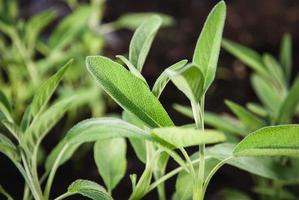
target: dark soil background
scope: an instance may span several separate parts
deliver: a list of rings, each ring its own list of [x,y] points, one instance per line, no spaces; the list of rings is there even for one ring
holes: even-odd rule
[[[116,19],[124,13],[152,11],[164,13],[173,16],[177,22],[174,26],[160,31],[154,43],[146,63],[143,74],[151,85],[165,67],[184,58],[191,60],[196,41],[205,19],[210,10],[218,2],[214,0],[107,0],[104,22],[108,22]],[[296,72],[298,61],[297,56],[299,48],[299,0],[269,0],[265,1],[255,0],[227,0],[228,12],[224,34],[225,37],[246,45],[260,52],[268,51],[277,57],[281,37],[284,32],[291,32],[293,39],[293,66]],[[229,99],[242,104],[248,101],[257,100],[250,86],[248,78],[250,71],[226,52],[222,50],[219,61],[219,68],[217,78],[208,94],[206,102],[206,109],[218,113],[229,112],[224,105],[224,99]],[[53,192],[55,196],[63,193],[71,182],[78,178],[90,179],[101,183],[102,181],[97,172],[91,151],[87,154],[77,155],[75,159],[62,166],[59,170],[54,183]],[[207,195],[207,199],[221,199],[217,192],[226,187],[233,187],[250,193],[251,180],[248,174],[231,167],[223,167],[212,180]],[[13,166],[4,156],[0,155],[0,182],[10,192],[16,195],[16,199],[20,199],[23,191],[23,183]],[[129,178],[130,173],[140,174],[143,169],[130,147],[128,153],[128,173],[114,192],[115,199],[127,199],[131,191],[131,186]],[[63,1],[45,0],[37,0],[21,1],[22,9],[22,15],[26,17],[32,15],[40,10],[54,6],[60,11],[62,16],[69,12]],[[184,104],[188,103],[183,95],[179,92],[170,84],[160,99],[177,124],[182,124],[191,121],[176,113],[171,107],[173,103],[178,102]],[[128,31],[120,31],[108,37],[108,43],[104,55],[111,56],[126,53],[132,32]],[[169,200],[174,189],[175,178],[167,183],[168,198]],[[152,192],[146,199],[157,199],[156,193]],[[52,132],[60,132],[59,126]],[[54,145],[57,141],[52,141],[46,142]],[[87,151],[91,148],[87,146],[82,149]],[[78,196],[72,199],[84,199]]]

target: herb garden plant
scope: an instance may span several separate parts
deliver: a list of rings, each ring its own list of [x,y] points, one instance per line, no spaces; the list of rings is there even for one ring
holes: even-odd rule
[[[126,159],[127,137],[137,156],[144,165],[144,170],[140,177],[135,174],[131,174],[132,192],[129,199],[136,200],[141,199],[156,189],[160,200],[170,199],[179,200],[189,199],[200,200],[204,199],[208,186],[214,175],[224,164],[229,164],[259,176],[274,180],[278,183],[296,183],[299,179],[298,169],[284,160],[296,160],[299,154],[299,125],[277,125],[277,123],[258,123],[255,117],[237,106],[232,106],[243,124],[236,126],[224,123],[219,123],[219,118],[214,116],[216,129],[205,129],[205,122],[208,115],[205,111],[205,94],[214,80],[222,39],[222,35],[226,14],[226,4],[221,0],[213,9],[207,18],[196,45],[192,61],[182,60],[175,63],[163,71],[151,88],[141,73],[152,43],[162,23],[160,16],[152,16],[138,27],[134,34],[130,43],[128,57],[117,55],[117,62],[102,56],[87,56],[86,61],[87,69],[105,92],[118,104],[124,109],[121,117],[111,117],[93,118],[82,121],[72,127],[58,144],[46,158],[44,174],[40,175],[37,169],[39,148],[41,141],[49,130],[70,106],[76,102],[77,95],[62,98],[50,105],[49,100],[69,65],[63,67],[37,90],[29,107],[23,116],[23,120],[19,123],[11,117],[11,106],[5,95],[1,95],[1,112],[5,117],[3,123],[11,135],[0,134],[0,150],[13,162],[25,179],[24,199],[52,199],[51,192],[52,184],[58,167],[70,159],[77,149],[84,143],[94,142],[94,157],[95,163],[104,182],[105,188],[92,181],[84,180],[77,180],[70,185],[66,192],[53,199],[60,200],[75,194],[80,194],[88,198],[98,200],[108,200],[113,199],[113,190],[125,175],[127,163]],[[192,117],[195,123],[181,126],[176,126],[160,102],[159,98],[168,82],[172,82],[190,101]],[[165,181],[176,177],[175,193],[171,196],[165,192]],[[239,134],[241,141],[230,141],[229,134]],[[168,169],[168,163],[172,158],[177,164],[176,168]],[[9,199],[13,198],[0,186],[0,191]],[[197,151],[191,155],[187,153],[190,147],[195,147]],[[297,99],[290,97],[292,102]],[[238,133],[239,127],[243,131]]]

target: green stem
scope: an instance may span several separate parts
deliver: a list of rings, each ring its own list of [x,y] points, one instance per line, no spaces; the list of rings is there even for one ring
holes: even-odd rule
[[[149,192],[155,188],[160,184],[164,182],[170,178],[174,176],[183,170],[185,170],[185,168],[181,166],[169,172],[163,176],[159,179],[157,180],[149,186],[148,192]],[[192,165],[193,165],[199,162],[201,160],[197,159],[192,161],[191,160]],[[186,164],[189,165],[189,164],[190,163]]]
[[[204,183],[203,189],[203,193],[202,196],[204,197],[206,191],[210,181],[214,174],[225,164],[234,157],[231,156],[227,158],[218,163],[211,171],[208,175]]]
[[[205,163],[205,145],[203,144],[201,145],[199,145],[199,158],[200,162],[198,172],[198,176],[195,182],[193,190],[193,200],[200,200],[204,199],[203,192],[204,179]],[[204,134],[204,103],[205,95],[203,95],[200,101],[200,105],[196,102],[191,102],[192,109],[196,126],[197,129],[201,129],[203,134]]]
[[[59,166],[61,160],[64,153],[68,147],[70,145],[66,144],[60,152],[55,161],[50,172],[45,188],[44,193],[44,198],[45,200],[49,199],[49,196],[52,184],[57,170]]]
[[[68,193],[65,193],[61,195],[54,199],[55,200],[60,200],[65,199],[65,198],[70,196],[74,194],[72,193],[66,192]]]

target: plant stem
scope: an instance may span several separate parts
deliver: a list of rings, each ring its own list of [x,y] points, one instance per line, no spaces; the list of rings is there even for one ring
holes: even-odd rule
[[[204,197],[207,187],[211,179],[216,172],[225,164],[234,157],[231,156],[227,158],[218,163],[210,172],[207,177],[204,183],[203,189],[203,193],[202,196]]]
[[[51,188],[56,172],[61,160],[64,153],[69,146],[67,143],[62,149],[56,159],[53,165],[51,170],[45,187],[44,194],[44,198],[45,200],[49,199],[49,196]]]
[[[169,172],[165,175],[161,177],[161,178],[157,180],[149,186],[149,188],[147,192],[149,192],[155,188],[160,184],[164,182],[175,175],[179,173],[180,171],[185,170],[185,168],[181,166]],[[191,160],[192,165],[197,163],[201,160],[197,159],[192,161]],[[189,164],[190,163],[186,164],[189,165]]]
[[[68,193],[65,193],[61,195],[54,199],[55,200],[60,200],[65,199],[65,198],[70,196],[74,194],[72,193],[66,192]]]
[[[193,200],[201,200],[204,198],[203,193],[204,178],[205,164],[205,145],[203,144],[201,145],[199,145],[199,158],[200,162],[198,172],[198,176],[194,183],[193,194]],[[196,126],[197,129],[201,129],[203,134],[204,134],[204,103],[205,95],[203,95],[200,101],[200,106],[198,102],[191,102],[192,109]]]

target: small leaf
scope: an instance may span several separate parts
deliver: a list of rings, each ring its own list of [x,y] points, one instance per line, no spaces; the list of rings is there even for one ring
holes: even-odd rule
[[[87,67],[89,71],[96,79],[100,83],[103,88],[122,108],[134,114],[149,125],[153,127],[166,126],[172,126],[173,123],[161,104],[158,100],[152,93],[146,85],[138,78],[133,75],[125,69],[119,64],[107,58],[99,56],[89,56],[86,60]]]
[[[264,77],[268,77],[269,76],[267,71],[266,68],[263,63],[262,58],[258,53],[253,50],[246,47],[242,45],[231,41],[226,39],[225,38],[222,42],[222,47],[230,53],[239,59],[255,71],[255,72]]]
[[[253,113],[261,117],[267,117],[268,113],[266,109],[262,106],[258,104],[249,102],[249,103],[246,104],[246,108]]]
[[[13,161],[19,161],[20,157],[17,150],[16,146],[12,143],[10,139],[4,135],[0,133],[0,152],[1,152]]]
[[[129,69],[132,74],[139,78],[147,85],[147,83],[145,79],[142,75],[128,59],[127,61],[127,58],[121,55],[117,55],[116,57],[123,61]]]
[[[33,121],[29,128],[28,128],[24,134],[24,136],[22,139],[22,144],[30,148],[30,147],[34,147],[37,143],[41,141],[51,129],[63,116],[70,107],[75,100],[75,96],[70,96],[72,97],[67,97],[61,100],[59,100],[54,104],[47,109],[44,113],[40,115],[40,117]]]
[[[50,38],[49,39],[49,46],[53,49],[62,49],[67,45],[71,43],[81,30],[82,31],[86,27],[88,23],[87,22],[90,16],[90,12],[92,8],[89,6],[80,6],[79,8],[74,11],[69,15],[63,19],[53,31]]]
[[[209,144],[214,143],[221,142],[225,140],[225,138],[224,134],[218,131],[214,130],[206,130],[203,132],[200,130],[194,128],[176,127],[166,127],[164,128],[156,128],[152,130],[151,129],[151,133],[156,140],[161,140],[161,144],[164,141],[177,148],[192,146],[202,144]]]
[[[67,194],[68,193],[73,195],[78,194],[79,194],[85,197],[87,197],[94,200],[111,200],[113,199],[106,191],[103,187],[96,183],[88,180],[77,179],[79,180],[74,181],[68,188]]]
[[[159,16],[152,16],[138,27],[134,34],[130,43],[129,52],[129,59],[132,64],[140,71],[142,70],[145,60],[149,51],[154,38],[160,26],[161,26],[162,20]]]
[[[272,113],[272,115],[276,116],[279,110],[279,107],[285,95],[280,92],[277,91],[275,87],[268,82],[263,78],[262,77],[257,75],[253,75],[251,78],[251,83],[256,94],[260,100]]]
[[[118,28],[126,28],[132,30],[134,30],[151,17],[154,16],[158,16],[162,18],[162,25],[163,27],[167,27],[172,25],[174,24],[174,20],[171,16],[159,13],[150,12],[147,12],[143,13],[130,13],[122,15],[114,22],[112,23]]]
[[[34,117],[35,116],[41,112],[42,112],[44,108],[48,102],[50,98],[56,89],[64,74],[69,66],[72,62],[72,60],[66,64],[55,74],[51,77],[45,82],[40,87],[36,93],[32,101],[31,108],[31,113]]]
[[[248,127],[252,130],[255,130],[264,126],[265,124],[266,123],[259,118],[253,114],[251,113],[241,106],[237,104],[227,100],[226,99],[225,103],[230,109],[240,120],[242,122]]]
[[[104,181],[105,184],[109,192],[110,193],[117,185],[124,176],[126,172],[127,163],[126,158],[126,143],[125,139],[121,138],[115,138],[113,139],[99,140],[95,143],[94,148],[94,158],[99,172]]]
[[[295,81],[288,94],[285,98],[281,104],[279,111],[278,118],[278,120],[277,120],[279,124],[289,123],[292,121],[292,117],[293,115],[296,111],[296,107],[298,106],[299,100],[299,76]]]
[[[2,112],[6,119],[10,121],[10,122],[14,122],[13,121],[12,112],[11,114],[12,109],[11,105],[8,99],[4,93],[0,90],[0,112]]]
[[[289,80],[291,75],[292,67],[292,41],[291,36],[289,33],[285,33],[283,36],[280,47],[280,53],[279,58],[280,62],[283,67],[286,79],[287,80]]]
[[[169,74],[167,72],[170,70],[176,70],[183,67],[189,61],[185,60],[182,60],[178,62],[165,69],[160,75],[155,82],[155,83],[152,89],[153,94],[158,98],[159,98],[162,92],[169,81],[170,79]]]
[[[22,132],[19,126],[18,125],[7,120],[4,120],[0,122],[2,122],[2,123],[9,131],[17,140],[19,140],[22,134]]]
[[[204,78],[204,86],[203,88],[205,92],[213,81],[215,77],[216,69],[217,64],[220,50],[222,36],[224,25],[226,14],[226,6],[224,1],[220,1],[213,9],[208,16],[198,39],[193,56],[193,63],[197,65],[200,69],[203,74]]]
[[[299,125],[280,125],[278,126],[272,126],[263,128],[256,131],[250,134],[239,143],[234,150],[234,155],[239,156],[277,156],[279,155],[299,157]]]
[[[199,68],[192,64],[190,64],[185,66],[180,69],[177,70],[167,69],[167,73],[171,80],[179,90],[185,94],[188,99],[192,102],[199,102],[203,94],[204,81],[204,77],[202,73]]]
[[[276,59],[271,55],[266,53],[266,54],[263,55],[263,60],[271,76],[277,84],[279,89],[283,91],[286,87],[286,81],[282,67],[280,65]]]

